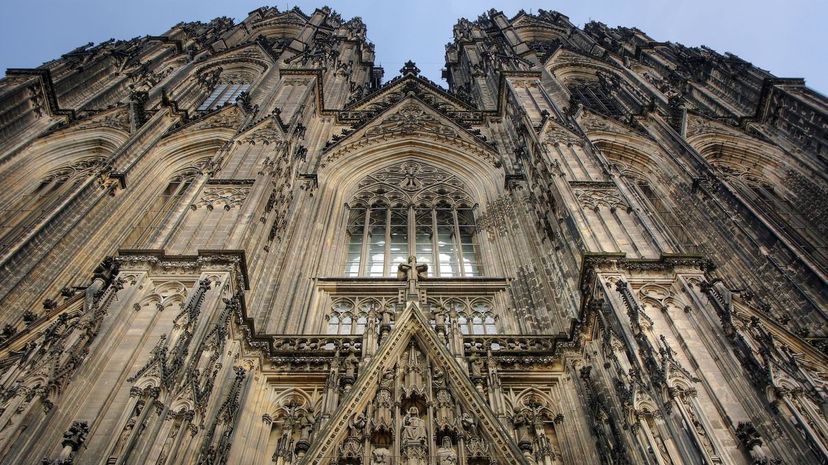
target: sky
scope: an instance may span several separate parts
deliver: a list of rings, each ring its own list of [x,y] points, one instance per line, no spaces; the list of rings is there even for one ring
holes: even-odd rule
[[[779,77],[803,77],[809,87],[828,95],[828,50],[825,29],[828,25],[828,0],[671,0],[502,0],[498,1],[448,0],[420,0],[405,2],[397,0],[328,0],[328,4],[346,19],[359,15],[368,27],[368,37],[376,46],[376,64],[385,68],[385,80],[393,78],[407,59],[414,60],[425,76],[445,86],[440,71],[444,64],[444,45],[452,38],[452,27],[461,16],[473,20],[493,6],[511,17],[521,9],[535,13],[539,8],[560,11],[579,27],[593,19],[611,26],[637,27],[657,41],[674,41],[690,46],[705,45],[720,52],[731,52]],[[180,21],[207,21],[218,16],[229,16],[240,22],[251,11],[266,4],[283,10],[298,6],[307,14],[325,3],[308,1],[226,0],[0,0],[3,13],[0,19],[0,69],[37,66],[90,41],[97,43],[111,38],[128,39],[136,36],[161,34]]]

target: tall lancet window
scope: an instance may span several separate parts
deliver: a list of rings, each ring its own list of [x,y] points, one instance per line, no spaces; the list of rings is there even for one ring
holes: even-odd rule
[[[406,262],[409,256],[416,256],[418,263],[429,265],[428,275],[432,277],[473,277],[481,274],[473,203],[463,184],[456,176],[422,163],[407,161],[378,171],[368,176],[360,182],[357,193],[349,204],[347,257],[343,273],[350,277],[384,277],[395,276],[399,265]]]

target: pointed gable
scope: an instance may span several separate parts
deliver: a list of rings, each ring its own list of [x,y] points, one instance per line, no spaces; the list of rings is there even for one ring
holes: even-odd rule
[[[396,321],[396,326],[383,340],[378,351],[362,370],[352,388],[341,402],[338,410],[321,430],[303,460],[303,464],[333,464],[341,458],[364,456],[368,451],[363,450],[365,435],[369,435],[370,456],[384,455],[389,458],[395,444],[405,458],[456,454],[461,446],[466,456],[504,465],[527,464],[522,454],[487,404],[471,383],[465,370],[446,349],[446,345],[432,329],[428,320],[416,303],[411,301]]]
[[[485,137],[480,136],[478,131],[469,130],[414,96],[410,95],[370,120],[355,131],[346,130],[343,136],[335,136],[324,149],[325,153],[319,167],[323,167],[332,161],[357,148],[392,140],[396,138],[413,137],[436,140],[454,145],[479,156],[495,166],[499,165],[497,152],[485,141]]]
[[[245,119],[244,112],[235,104],[233,105],[226,105],[197,119],[193,120],[186,124],[170,131],[170,133],[179,132],[183,133],[192,132],[209,129],[230,129],[235,131],[241,126]]]

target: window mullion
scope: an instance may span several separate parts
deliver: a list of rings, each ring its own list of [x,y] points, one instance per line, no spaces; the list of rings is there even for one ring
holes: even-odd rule
[[[435,276],[438,277],[440,276],[440,261],[439,250],[438,237],[437,214],[436,210],[433,206],[431,210],[432,222],[432,262],[434,266],[435,270]]]
[[[362,245],[361,250],[361,257],[359,267],[358,276],[365,276],[366,270],[366,264],[369,254],[369,244],[370,236],[369,232],[370,222],[370,216],[371,208],[367,207],[365,209],[365,216],[364,221]]]
[[[408,238],[408,255],[406,258],[406,262],[409,256],[416,256],[416,213],[414,205],[410,205],[408,209],[408,220],[407,224]]]
[[[391,243],[391,224],[392,208],[386,208],[385,234],[384,255],[384,267],[385,271],[384,276],[390,276],[391,272],[391,249],[390,251]]]
[[[460,273],[460,276],[465,276],[463,257],[462,252],[463,252],[457,213],[456,206],[452,206],[452,212],[453,224],[454,236],[453,241],[455,249],[455,255]]]

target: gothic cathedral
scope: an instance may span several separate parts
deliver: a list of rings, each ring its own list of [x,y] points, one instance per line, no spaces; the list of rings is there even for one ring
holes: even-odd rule
[[[828,100],[796,79],[778,78],[731,54],[655,41],[640,30],[592,22],[579,29],[563,14],[541,10],[509,17],[496,10],[457,23],[445,53],[447,89],[425,78],[411,61],[385,82],[361,18],[345,19],[327,7],[313,12],[259,8],[237,24],[227,18],[177,25],[162,35],[85,45],[35,69],[9,69],[0,92],[0,464],[67,465],[809,465],[828,464]]]

